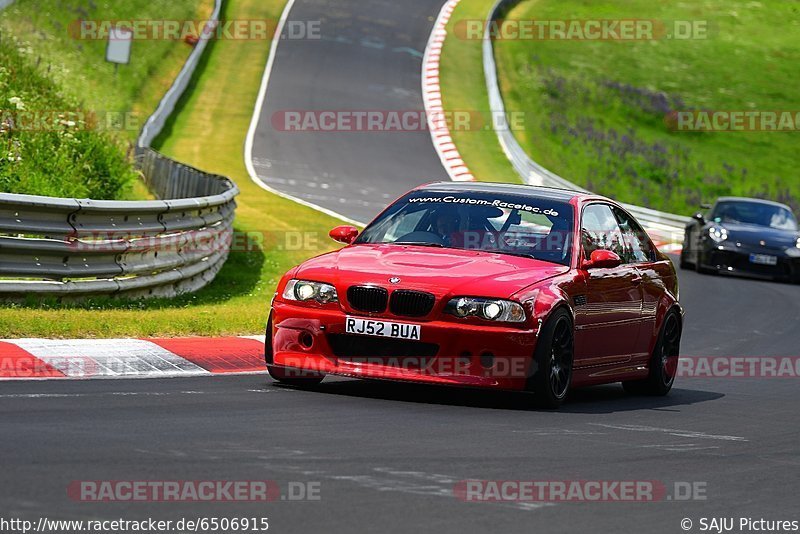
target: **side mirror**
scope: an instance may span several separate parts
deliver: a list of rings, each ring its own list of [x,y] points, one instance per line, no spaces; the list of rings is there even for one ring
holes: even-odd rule
[[[619,267],[622,263],[622,259],[615,253],[609,250],[599,249],[592,252],[590,260],[584,262],[582,267],[587,270],[589,269],[604,268],[609,269]]]
[[[343,225],[334,228],[329,232],[329,236],[335,241],[347,244],[353,243],[357,237],[359,233],[358,229],[352,226],[347,225]]]
[[[701,212],[697,212],[691,217],[695,220],[703,224],[706,222],[704,214]]]

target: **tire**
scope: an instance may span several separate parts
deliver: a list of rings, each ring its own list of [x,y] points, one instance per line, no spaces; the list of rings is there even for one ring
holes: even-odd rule
[[[680,269],[687,270],[692,268],[693,264],[687,260],[688,251],[690,246],[691,238],[690,232],[688,229],[685,233],[685,236],[680,255],[680,259],[679,264]]]
[[[275,380],[281,383],[298,387],[312,387],[319,384],[324,378],[324,374],[292,368],[274,365],[272,339],[272,317],[271,313],[266,327],[265,342],[265,361],[268,374]]]
[[[627,381],[621,383],[626,392],[634,395],[663,396],[667,395],[673,386],[680,352],[680,343],[682,331],[682,327],[679,314],[673,310],[667,314],[649,364],[649,375],[645,380]]]
[[[526,389],[532,392],[534,405],[541,408],[556,409],[563,403],[568,394],[572,377],[572,371],[574,355],[574,333],[571,315],[563,308],[555,311],[549,319],[540,333],[533,361],[534,370],[528,381]]]
[[[699,274],[710,274],[710,271],[706,268],[702,267],[701,262],[699,255],[697,261],[694,265],[695,271]]]
[[[685,259],[685,250],[682,250],[680,255],[680,259],[679,264],[680,269],[685,270],[692,269],[693,265]]]
[[[698,251],[695,264],[694,265],[695,271],[699,274],[718,274],[718,270],[704,267],[702,263],[702,254]]]

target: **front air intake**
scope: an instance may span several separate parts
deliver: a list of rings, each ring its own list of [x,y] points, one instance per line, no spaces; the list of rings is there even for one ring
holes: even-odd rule
[[[424,292],[404,290],[397,290],[392,293],[390,304],[390,311],[395,315],[413,317],[422,317],[427,315],[432,311],[435,301],[435,295]]]
[[[385,288],[370,286],[350,286],[347,291],[347,298],[350,305],[354,310],[371,313],[379,313],[386,310],[388,297],[388,292]]]

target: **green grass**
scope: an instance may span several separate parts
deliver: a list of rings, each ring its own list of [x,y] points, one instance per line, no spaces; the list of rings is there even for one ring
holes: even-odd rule
[[[664,118],[667,111],[685,109],[728,110],[799,110],[800,98],[796,90],[800,76],[794,68],[800,58],[800,46],[794,30],[800,22],[798,8],[778,0],[759,1],[706,0],[692,3],[628,1],[528,0],[513,8],[505,18],[550,20],[632,18],[666,20],[707,20],[711,31],[708,39],[628,42],[546,41],[499,41],[495,42],[500,82],[507,110],[524,112],[525,128],[514,133],[524,148],[538,162],[571,181],[623,201],[684,214],[695,211],[698,204],[724,194],[752,195],[779,200],[800,208],[800,181],[796,178],[798,132],[691,133],[670,131]],[[463,41],[451,35],[444,44],[444,101],[447,109],[474,109],[485,104],[482,76],[458,86],[457,72],[481,72],[480,41]],[[476,143],[463,133],[454,137],[467,162],[475,160],[474,172],[481,180],[504,174],[509,167],[498,160],[498,149],[492,142]],[[485,16],[486,6],[475,0],[464,0],[454,15],[454,20]]]
[[[125,156],[124,152],[115,139],[106,133],[86,126],[92,119],[92,115],[81,112],[69,98],[61,94],[59,87],[36,68],[19,49],[18,44],[9,37],[0,38],[0,191],[4,192],[76,197],[81,198],[114,199],[128,194],[137,175]]]
[[[52,1],[20,0],[0,13],[0,176],[0,191],[55,196],[103,199],[143,199],[151,197],[126,157],[145,119],[153,110],[191,52],[191,47],[185,43],[165,40],[141,40],[133,43],[131,64],[116,68],[104,60],[106,40],[76,40],[76,24],[78,20],[197,19],[209,15],[214,0],[129,0],[99,3],[64,0]],[[44,128],[19,127],[20,117],[44,118],[48,126]]]
[[[169,87],[191,51],[191,45],[170,40],[138,40],[133,43],[130,64],[119,66],[116,72],[114,65],[105,61],[106,40],[78,39],[74,38],[76,21],[129,20],[153,19],[158,20],[195,20],[208,18],[213,6],[213,0],[45,0],[19,0],[0,13],[0,33],[14,35],[19,41],[19,49],[53,79],[71,99],[81,103],[83,107],[102,113],[131,113],[127,120],[114,121],[113,126],[124,140],[134,141],[143,122],[154,110],[163,94]]]
[[[261,242],[262,246],[234,252],[213,283],[196,294],[169,300],[127,302],[102,299],[75,305],[29,304],[0,310],[0,331],[7,337],[140,337],[157,336],[254,334],[262,331],[267,317],[269,302],[280,276],[289,268],[312,256],[336,248],[326,232],[340,221],[263,191],[250,180],[243,162],[243,147],[270,44],[263,41],[215,41],[194,80],[188,97],[184,98],[179,114],[170,127],[171,134],[160,141],[160,151],[196,167],[231,177],[241,188],[236,215],[236,230],[252,236],[251,242]],[[232,19],[278,18],[283,5],[282,0],[228,0],[225,17]]]

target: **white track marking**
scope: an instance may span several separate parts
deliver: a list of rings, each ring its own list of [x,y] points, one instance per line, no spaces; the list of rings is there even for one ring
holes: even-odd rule
[[[257,335],[250,335],[238,336],[239,338],[255,340],[261,342],[263,345],[265,342],[265,336],[264,334],[261,334]]]
[[[68,376],[73,378],[124,377],[137,375],[166,376],[194,374],[199,375],[210,374],[206,370],[149,341],[134,339],[96,339],[76,340],[16,339],[13,343]]]
[[[284,8],[274,34],[267,62],[245,142],[244,153],[245,164],[251,179],[257,186],[269,192],[338,219],[357,226],[364,226],[364,223],[354,220],[334,211],[282,192],[272,188],[260,180],[253,163],[253,145],[256,131],[266,96],[270,78],[282,32],[289,15],[296,0],[288,0]]]

